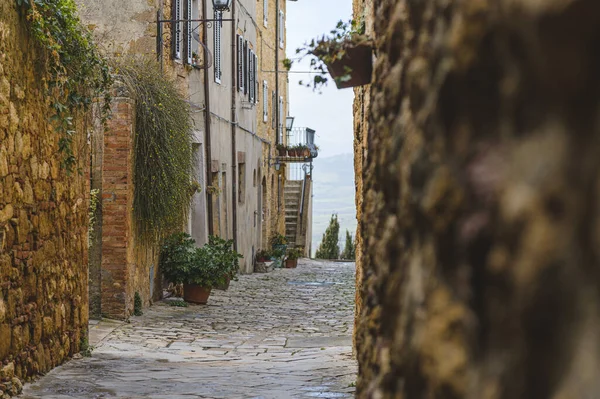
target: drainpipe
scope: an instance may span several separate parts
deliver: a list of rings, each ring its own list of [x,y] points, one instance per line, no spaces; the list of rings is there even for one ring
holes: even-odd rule
[[[211,145],[211,118],[210,95],[210,90],[208,68],[204,68],[204,81],[205,103],[205,147],[206,185],[207,187],[212,186],[212,168]],[[207,195],[207,211],[208,233],[210,235],[214,235],[213,214],[213,201],[212,194],[205,187],[205,191]],[[207,2],[203,0],[202,5],[203,9],[204,19],[208,15]],[[204,26],[203,33],[203,42],[207,44],[207,30]]]
[[[284,144],[279,142],[280,121],[279,92],[279,49],[280,51],[279,44],[281,39],[280,36],[280,8],[279,1],[281,0],[276,0],[276,32],[275,55],[275,76],[276,108],[276,144]]]
[[[235,17],[236,4],[237,0],[233,0],[231,8],[231,17],[233,20],[231,26],[231,119],[233,123],[231,125],[231,141],[232,145],[231,149],[232,163],[232,175],[231,179],[232,183],[232,219],[233,249],[237,251],[237,184],[236,186],[237,173],[236,133],[237,118],[236,111],[236,78],[237,74],[236,61],[236,46],[237,42],[236,37],[236,29],[237,25]]]

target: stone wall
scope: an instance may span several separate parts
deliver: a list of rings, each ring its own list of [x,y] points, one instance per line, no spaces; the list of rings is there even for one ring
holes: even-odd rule
[[[89,162],[83,123],[79,120],[73,146],[81,173],[74,172],[69,175],[60,167],[61,155],[58,149],[58,136],[50,127],[48,121],[50,116],[49,99],[45,94],[44,71],[24,17],[18,13],[14,1],[0,2],[0,395],[16,392],[20,383],[13,376],[23,379],[46,372],[79,351],[81,346],[87,339],[88,308],[87,303],[87,262],[88,188],[86,168]]]
[[[600,44],[600,3],[595,0],[531,0],[457,1],[375,0],[374,5],[376,52],[375,76],[372,87],[361,230],[364,243],[364,305],[359,328],[358,353],[359,365],[358,398],[579,398],[600,396],[599,282],[600,202],[600,57],[596,50]]]

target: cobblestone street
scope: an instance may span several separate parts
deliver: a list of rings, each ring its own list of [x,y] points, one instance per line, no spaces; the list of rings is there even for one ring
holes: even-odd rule
[[[357,366],[351,355],[354,291],[354,263],[332,263],[302,260],[297,269],[279,269],[267,274],[242,275],[226,292],[213,290],[207,306],[174,307],[162,302],[144,310],[144,316],[130,318],[130,323],[118,324],[103,321],[91,329],[91,344],[100,339],[101,331],[115,329],[97,343],[91,357],[74,360],[52,371],[38,381],[25,386],[22,399],[103,398],[303,398],[342,398],[353,397]]]

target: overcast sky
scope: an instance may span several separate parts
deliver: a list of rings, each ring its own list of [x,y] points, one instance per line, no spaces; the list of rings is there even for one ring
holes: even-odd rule
[[[299,86],[298,81],[302,80],[306,81],[310,79],[310,75],[290,73],[289,77],[290,85],[290,116],[296,116],[294,127],[309,127],[317,131],[316,143],[320,148],[320,157],[328,157],[334,155],[353,152],[353,120],[352,113],[353,89],[338,90],[333,82],[329,82],[320,95],[308,88]],[[333,29],[339,20],[349,21],[352,17],[352,0],[298,0],[297,2],[287,0],[287,51],[289,59],[294,57],[296,48],[313,38],[323,35]],[[309,71],[308,65],[294,64],[292,71]]]

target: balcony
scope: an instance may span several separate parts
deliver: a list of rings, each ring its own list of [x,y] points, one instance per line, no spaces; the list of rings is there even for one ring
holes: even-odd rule
[[[315,130],[308,128],[302,127],[300,128],[294,128],[287,130],[286,148],[282,146],[278,148],[278,154],[277,158],[280,163],[303,163],[310,162],[318,156],[318,147],[314,144]]]

